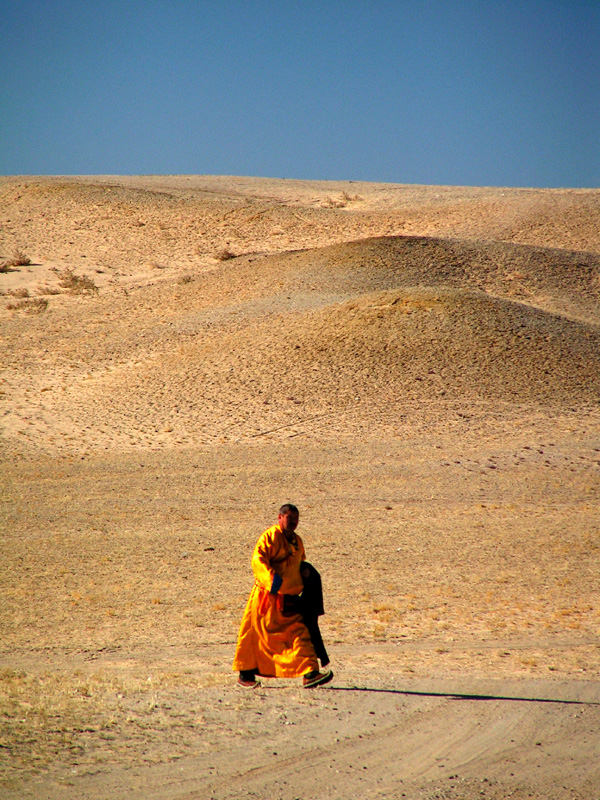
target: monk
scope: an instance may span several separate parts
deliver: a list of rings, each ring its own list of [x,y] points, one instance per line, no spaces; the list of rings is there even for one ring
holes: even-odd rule
[[[302,564],[305,560],[305,552],[302,540],[295,532],[299,521],[299,512],[296,506],[287,503],[279,509],[277,524],[267,529],[260,537],[253,551],[252,565],[255,581],[241,623],[233,665],[233,669],[239,671],[238,686],[252,690],[260,686],[255,676],[292,678],[303,677],[303,687],[310,688],[328,683],[334,677],[331,670],[320,671],[314,644],[301,612],[300,595],[303,591]]]

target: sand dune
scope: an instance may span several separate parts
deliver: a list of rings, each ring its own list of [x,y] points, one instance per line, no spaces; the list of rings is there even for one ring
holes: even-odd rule
[[[2,475],[0,582],[0,793],[4,798],[129,798],[391,798],[596,798],[600,792],[598,604],[600,461],[600,192],[596,190],[532,190],[276,180],[202,176],[0,178],[0,271]],[[251,581],[249,558],[254,541],[284,499],[298,502],[307,554],[324,575],[327,599],[323,626],[337,681],[309,698],[288,681],[244,697],[235,692],[229,668],[239,620]],[[17,265],[16,249],[33,263]]]
[[[171,437],[210,442],[230,431],[240,438],[317,415],[337,412],[335,426],[353,427],[362,419],[356,409],[378,409],[383,423],[415,405],[473,401],[533,403],[556,408],[571,404],[596,406],[600,397],[600,332],[596,326],[571,321],[516,303],[458,290],[417,289],[364,295],[355,300],[308,312],[291,312],[285,316],[218,332],[197,323],[196,330],[187,332],[174,353],[165,348],[148,353],[144,359],[112,368],[94,370],[87,380],[73,382],[62,392],[47,392],[47,408],[55,398],[52,414],[78,431],[89,429],[88,446],[93,445],[97,424],[116,435],[126,431],[130,445],[141,443],[136,434],[151,445],[154,433],[171,433]]]
[[[32,403],[37,405],[35,426],[44,448],[163,447],[170,443],[206,443],[227,436],[242,438],[312,418],[320,429],[325,414],[333,431],[361,423],[361,411],[367,414],[371,426],[388,425],[408,408],[478,401],[539,404],[556,408],[566,404],[598,404],[599,390],[600,259],[596,255],[485,241],[466,242],[422,237],[383,237],[279,254],[243,256],[170,282],[144,283],[125,294],[105,290],[97,297],[52,297],[49,315],[12,320],[14,362],[6,377],[18,393],[27,384],[37,397],[19,401],[5,430],[19,440]],[[28,369],[29,355],[16,345],[23,336],[34,336],[38,345]],[[283,368],[286,374],[286,391],[280,391],[278,375]],[[78,432],[66,442],[60,439],[68,429]]]

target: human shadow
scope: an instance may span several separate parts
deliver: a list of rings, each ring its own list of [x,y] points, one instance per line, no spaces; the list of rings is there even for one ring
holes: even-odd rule
[[[441,692],[394,689],[355,686],[355,687],[328,686],[326,691],[383,693],[421,697],[445,698],[455,700],[488,701],[504,701],[519,702],[593,706],[600,705],[600,701],[575,700],[571,699],[550,698],[511,696],[489,694],[477,694],[450,692]]]

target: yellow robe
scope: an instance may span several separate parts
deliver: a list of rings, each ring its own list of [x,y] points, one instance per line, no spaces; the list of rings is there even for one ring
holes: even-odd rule
[[[297,677],[320,668],[310,636],[300,614],[284,616],[282,612],[283,594],[297,595],[303,591],[303,584],[300,572],[301,562],[305,560],[304,545],[296,533],[297,548],[290,544],[278,524],[274,525],[261,535],[255,547],[252,558],[252,567],[256,583],[251,591],[241,623],[233,666],[236,671],[255,670],[258,675],[265,677]],[[269,593],[275,572],[283,581],[277,595]]]

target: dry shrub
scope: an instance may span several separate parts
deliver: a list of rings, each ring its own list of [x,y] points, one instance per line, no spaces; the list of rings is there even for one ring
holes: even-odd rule
[[[6,273],[11,271],[18,266],[27,266],[31,265],[31,259],[26,256],[22,251],[16,250],[11,258],[0,263],[0,273]]]
[[[32,263],[30,258],[25,255],[22,251],[16,250],[11,258],[0,263],[0,273],[6,273],[11,271],[15,268],[21,266],[28,266]]]
[[[60,294],[60,289],[46,285],[40,286],[37,290],[39,295],[51,295],[51,296]]]
[[[19,287],[19,288],[7,290],[7,294],[16,297],[22,298],[26,298],[30,296],[29,290],[25,287]]]
[[[345,200],[335,200],[329,196],[323,204],[324,207],[333,208],[343,208],[347,205]]]
[[[10,262],[12,266],[28,266],[32,263],[30,258],[25,254],[22,251],[16,250]]]
[[[16,301],[17,302],[7,304],[6,308],[9,310],[20,310],[30,314],[39,314],[45,312],[48,306],[48,300],[45,298],[35,298],[31,299],[24,299]]]
[[[180,276],[177,282],[180,284],[187,284],[192,282],[193,280],[193,276],[188,274],[183,274],[185,275]]]
[[[343,191],[339,199],[335,199],[331,197],[327,197],[323,203],[323,207],[342,209],[346,207],[348,203],[362,200],[363,198],[359,194],[350,195],[347,191]]]
[[[232,259],[238,256],[228,248],[223,248],[217,252],[214,256],[220,261],[224,261]]]
[[[62,289],[66,289],[70,294],[93,294],[98,292],[98,288],[92,280],[85,275],[79,276],[75,275],[72,269],[67,267],[63,270],[53,269],[59,279],[59,285]]]

